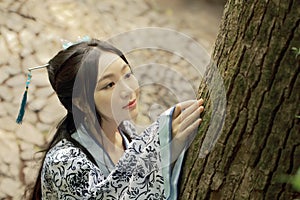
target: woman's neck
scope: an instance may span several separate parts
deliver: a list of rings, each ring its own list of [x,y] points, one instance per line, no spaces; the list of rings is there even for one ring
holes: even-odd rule
[[[123,139],[121,135],[118,130],[118,125],[114,122],[112,121],[102,120],[101,127],[103,131],[104,137],[102,143],[102,144],[104,148],[110,156],[111,160],[116,164],[123,153],[124,151],[123,143]]]
[[[118,130],[118,125],[112,120],[107,120],[103,119],[101,125],[101,129],[102,127],[103,132],[107,139],[108,139],[113,143],[115,143],[116,138],[115,135],[117,134],[115,134]]]
[[[118,126],[116,122],[112,120],[107,120],[103,119],[101,125],[101,127],[103,131],[105,137],[105,141],[106,139],[108,140],[106,144],[110,144],[111,145],[106,145],[107,146],[114,149],[117,148],[121,148],[123,151],[123,139],[120,133],[119,134]],[[105,144],[103,144],[104,145],[105,147]]]

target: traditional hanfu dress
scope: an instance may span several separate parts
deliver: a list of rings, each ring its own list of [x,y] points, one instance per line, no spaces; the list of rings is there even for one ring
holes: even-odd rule
[[[123,121],[121,133],[127,149],[115,166],[106,152],[87,132],[82,125],[72,137],[88,150],[96,162],[96,164],[91,161],[84,152],[69,141],[64,139],[58,143],[47,152],[43,165],[42,172],[42,195],[43,199],[90,199],[117,200],[134,199],[138,200],[161,199],[177,199],[177,184],[184,155],[184,151],[181,152],[177,158],[175,164],[171,162],[171,148],[170,143],[171,139],[172,117],[172,113],[174,109],[170,109],[160,116],[156,122],[155,122],[140,134],[137,134],[133,125],[128,121]],[[124,132],[131,136],[131,142],[124,136]]]

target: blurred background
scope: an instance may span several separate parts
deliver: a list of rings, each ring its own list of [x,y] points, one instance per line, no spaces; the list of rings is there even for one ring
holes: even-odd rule
[[[46,69],[42,69],[34,71],[28,94],[28,102],[22,126],[15,123],[25,86],[27,68],[45,64],[62,48],[62,40],[74,41],[86,35],[100,39],[105,40],[124,32],[146,27],[161,27],[171,29],[185,34],[200,44],[210,54],[213,49],[214,42],[217,35],[225,2],[224,0],[124,0],[120,1],[102,0],[46,0],[42,1],[36,0],[0,0],[0,109],[0,199],[20,199],[26,186],[33,182],[40,164],[39,160],[40,154],[35,153],[44,148],[51,137],[59,120],[64,116],[65,112],[54,93],[48,81]],[[135,51],[126,55],[133,68],[146,65],[149,70],[137,72],[138,78],[144,80],[158,77],[171,83],[180,85],[181,79],[187,79],[196,92],[201,77],[194,73],[191,64],[181,57],[172,52],[145,50]],[[147,125],[153,121],[159,113],[177,102],[177,97],[166,88],[158,84],[153,84],[141,87],[141,104],[138,122],[143,125]],[[168,74],[169,66],[173,67],[179,76]],[[130,45],[136,38],[131,38],[125,45]],[[185,95],[183,87],[179,94]],[[166,67],[155,67],[157,63]]]

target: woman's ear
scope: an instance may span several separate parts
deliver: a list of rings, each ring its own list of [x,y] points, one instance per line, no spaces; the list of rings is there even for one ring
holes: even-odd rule
[[[80,101],[80,98],[73,98],[72,100],[73,106],[74,106],[81,111],[84,112],[87,110],[87,106],[85,103],[84,105],[82,101]]]
[[[96,108],[91,107],[86,103],[85,103],[79,98],[73,98],[72,103],[74,104],[72,105],[76,107],[76,110],[77,108],[80,112],[84,113],[85,116],[88,117],[89,120],[95,121],[96,119]],[[76,113],[73,112],[73,116],[75,114],[76,116]]]

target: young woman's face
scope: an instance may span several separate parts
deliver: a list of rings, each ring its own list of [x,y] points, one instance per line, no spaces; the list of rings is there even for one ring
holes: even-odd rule
[[[132,73],[128,65],[118,55],[109,52],[105,52],[100,56],[99,63],[98,76],[96,88],[94,94],[94,98],[97,110],[103,120],[113,120],[118,123],[124,120],[134,120],[137,116],[138,112],[137,108],[138,98],[138,83],[136,79]]]

